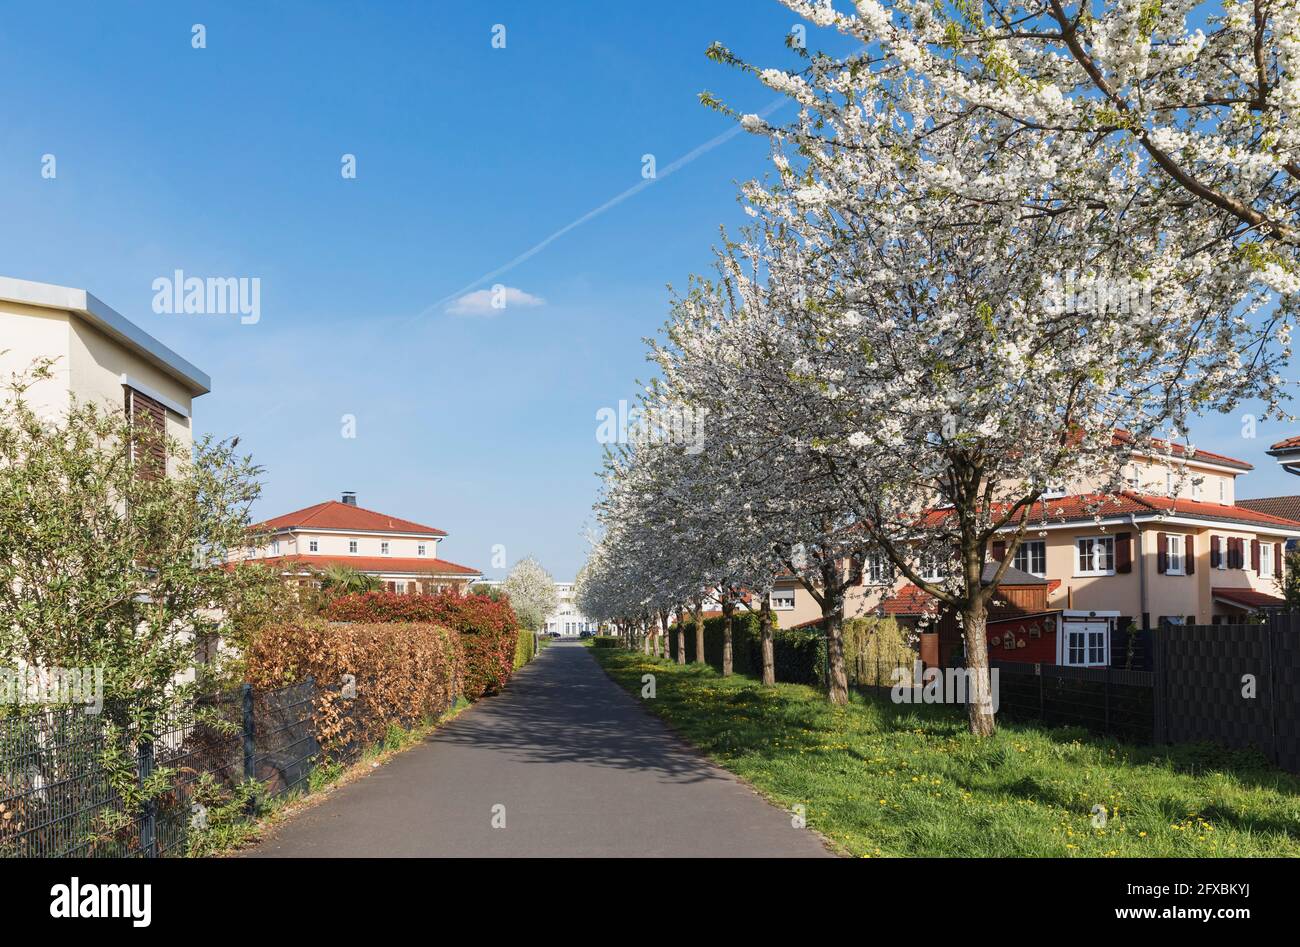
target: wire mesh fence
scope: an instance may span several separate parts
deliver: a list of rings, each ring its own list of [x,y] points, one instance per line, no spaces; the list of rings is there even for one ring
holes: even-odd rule
[[[250,779],[259,783],[263,800],[305,791],[322,755],[314,724],[314,705],[324,690],[311,679],[271,691],[249,687],[204,697],[145,737],[115,726],[108,715],[87,714],[81,706],[42,707],[0,717],[0,857],[39,858],[86,857],[159,857],[184,854],[191,831],[205,813],[194,797],[201,781],[227,791]],[[331,752],[333,762],[348,763],[366,749],[356,741]],[[164,792],[140,794],[131,790],[158,776],[165,778]]]

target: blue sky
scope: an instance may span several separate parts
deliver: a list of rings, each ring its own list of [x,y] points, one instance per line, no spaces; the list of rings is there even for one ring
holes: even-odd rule
[[[642,342],[667,315],[667,289],[708,266],[719,226],[741,223],[734,182],[763,172],[766,148],[750,135],[735,135],[551,243],[505,274],[473,283],[642,180],[642,155],[653,154],[660,169],[732,127],[696,99],[707,88],[743,111],[759,111],[773,99],[767,89],[703,56],[714,39],[763,66],[790,63],[784,40],[794,17],[771,0],[607,4],[576,2],[183,4],[7,4],[0,39],[0,87],[6,89],[0,160],[0,274],[86,288],[210,373],[214,390],[196,403],[196,430],[238,436],[266,470],[260,515],[276,515],[355,489],[362,505],[445,528],[444,556],[492,574],[492,548],[502,544],[509,562],[534,554],[558,577],[571,578],[583,560],[601,450],[595,439],[596,410],[632,398],[648,371]],[[262,318],[253,326],[228,316],[154,314],[152,281],[180,269],[188,275],[260,277]],[[1242,497],[1295,492],[1262,451],[1287,430],[1260,424],[1255,440],[1243,439],[1239,416],[1209,419],[1193,432],[1198,445],[1252,461],[1261,468],[1242,482]],[[440,300],[499,282],[545,301],[485,315],[449,315]],[[356,180],[340,175],[342,155],[356,155]],[[191,27],[206,26],[206,49],[191,48]],[[57,178],[40,176],[45,153],[57,159]],[[356,439],[341,436],[344,414],[356,416]],[[492,49],[493,25],[505,25],[506,48]]]

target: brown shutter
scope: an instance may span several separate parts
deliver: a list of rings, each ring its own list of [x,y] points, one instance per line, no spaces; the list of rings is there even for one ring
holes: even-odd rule
[[[1274,576],[1279,579],[1284,578],[1283,563],[1283,555],[1282,551],[1283,547],[1281,543],[1274,543]]]
[[[125,409],[130,430],[129,459],[134,467],[136,479],[151,481],[161,479],[166,473],[166,408],[159,402],[129,387],[125,387]]]
[[[1195,572],[1195,538],[1192,534],[1184,537],[1184,557],[1185,563],[1184,570],[1187,575],[1193,575]]]
[[[1132,569],[1132,541],[1131,534],[1127,532],[1116,533],[1115,540],[1115,564],[1117,573],[1130,573]]]
[[[1000,563],[1005,560],[1006,552],[1006,543],[1003,541],[994,541],[992,544],[992,558]]]
[[[1251,562],[1250,569],[1258,573],[1259,569],[1260,561],[1259,543],[1258,539],[1252,539],[1250,548],[1251,550]]]
[[[1168,560],[1168,534],[1161,532],[1157,534],[1157,572],[1160,574],[1165,574],[1167,570]]]
[[[1210,538],[1210,568],[1218,568],[1220,563],[1220,549],[1221,537],[1213,534]]]

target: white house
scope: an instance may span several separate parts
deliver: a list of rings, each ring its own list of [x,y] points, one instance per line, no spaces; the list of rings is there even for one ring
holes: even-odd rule
[[[404,594],[431,593],[451,588],[462,594],[482,575],[478,570],[439,558],[438,546],[447,536],[446,531],[357,506],[356,493],[344,492],[340,501],[331,500],[264,521],[255,528],[267,537],[266,545],[249,548],[242,558],[262,560],[283,567],[285,576],[305,581],[313,574],[332,566],[344,566],[378,578],[387,590]]]
[[[85,290],[0,276],[0,377],[7,382],[14,374],[28,371],[38,359],[53,359],[53,377],[36,383],[24,396],[38,416],[56,418],[66,412],[73,398],[115,410],[128,410],[134,423],[148,429],[161,431],[184,443],[192,442],[192,400],[210,391],[211,381],[205,373]]]

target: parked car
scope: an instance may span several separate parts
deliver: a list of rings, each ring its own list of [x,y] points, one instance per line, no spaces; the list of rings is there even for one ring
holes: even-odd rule
[[[586,638],[594,637],[595,633],[591,631],[582,631],[578,637],[585,639]]]

